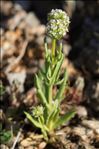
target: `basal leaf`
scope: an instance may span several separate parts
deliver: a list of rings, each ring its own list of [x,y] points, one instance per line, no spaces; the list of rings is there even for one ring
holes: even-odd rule
[[[55,127],[58,127],[63,124],[67,122],[72,118],[75,116],[76,112],[76,110],[75,109],[71,109],[71,110],[64,115],[65,116],[60,116],[57,121],[55,125],[57,126]]]
[[[26,116],[36,127],[41,128],[42,127],[39,122],[34,119],[28,112],[24,112]]]

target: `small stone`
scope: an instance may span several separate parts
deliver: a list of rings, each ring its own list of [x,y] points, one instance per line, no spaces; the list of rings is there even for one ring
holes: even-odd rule
[[[36,43],[41,46],[42,45],[43,45],[44,40],[44,36],[40,36],[36,39]]]
[[[12,85],[15,80],[18,84],[19,85],[18,88],[20,91],[21,92],[25,91],[24,90],[24,84],[26,77],[26,73],[23,69],[23,71],[15,73],[7,73],[7,78],[9,81],[10,85]]]
[[[71,48],[72,47],[68,44],[64,44],[63,47],[63,52],[65,56],[68,56],[70,52]]]
[[[27,147],[33,144],[33,142],[31,138],[27,138],[23,140],[22,140],[20,144],[22,145],[20,146]]]
[[[27,26],[34,28],[32,27],[36,27],[39,26],[40,22],[39,20],[33,12],[29,12],[26,17],[25,19],[26,25],[29,25]]]
[[[46,142],[42,142],[39,144],[39,148],[37,149],[44,149],[46,146]]]
[[[0,149],[9,149],[6,145],[2,144],[0,145]]]
[[[86,141],[87,140],[86,129],[82,127],[75,127],[73,131],[75,135],[77,135],[84,141]]]
[[[98,135],[99,133],[99,121],[93,120],[83,120],[82,123],[83,125],[91,129],[97,133]]]
[[[77,109],[77,113],[79,117],[87,117],[87,109],[86,108],[82,106],[78,106]]]
[[[24,149],[24,147],[23,146],[19,146],[18,149]]]
[[[97,134],[99,134],[99,128],[97,129],[96,130]]]
[[[24,149],[34,149],[34,147],[33,146],[29,146]]]
[[[84,145],[84,149],[96,149],[94,147],[84,142],[83,145]]]

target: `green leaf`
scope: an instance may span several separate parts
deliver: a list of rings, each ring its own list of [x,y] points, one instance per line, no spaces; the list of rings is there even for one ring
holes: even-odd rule
[[[49,70],[51,66],[51,63],[50,58],[48,59],[46,59],[45,64],[45,74],[48,74],[48,71],[51,71]]]
[[[43,128],[41,130],[45,140],[48,141],[48,138],[46,130]]]
[[[51,128],[52,129],[56,128],[56,125],[55,125],[59,117],[59,109],[56,110],[58,111],[53,112],[48,121],[47,125],[51,125],[50,129]]]
[[[71,110],[64,115],[65,116],[60,116],[57,121],[55,125],[57,127],[58,127],[63,124],[67,122],[72,118],[75,116],[76,112],[76,110],[75,109],[71,109]]]
[[[42,127],[39,122],[36,121],[28,112],[24,112],[26,116],[36,127],[41,128],[42,128]]]
[[[42,85],[41,81],[37,75],[35,75],[35,84],[37,89],[37,93],[40,99],[43,104],[47,105],[47,102],[43,91],[41,87],[42,87]]]
[[[56,56],[56,66],[59,60],[61,60],[62,56],[64,58],[64,55],[63,55],[62,50],[60,51],[60,49],[57,50],[58,52],[57,52],[57,56]],[[56,82],[58,82],[59,79],[59,76],[60,76],[60,71],[61,69],[59,69],[59,72],[57,73],[57,76],[56,76]],[[59,51],[58,50],[59,50]],[[62,61],[63,62],[63,61]],[[62,64],[61,65],[62,65]]]
[[[44,125],[44,117],[42,116],[41,115],[39,119],[42,125],[43,123]]]
[[[59,113],[60,109],[58,103],[57,101],[57,103],[53,105],[53,107],[52,111],[48,116],[46,123],[46,124],[49,128],[50,126],[53,127],[52,129],[54,129],[54,126],[55,123],[59,117]]]
[[[11,138],[11,132],[9,131],[2,131],[2,133],[0,133],[0,142],[3,143],[7,143]]]
[[[45,77],[45,74],[43,69],[41,69],[38,74],[39,79],[43,81]]]
[[[63,83],[64,79],[64,78],[55,82],[55,85],[61,85]]]
[[[62,98],[65,88],[68,77],[66,70],[64,73],[64,78],[63,76],[64,79],[61,85],[60,86],[60,87],[55,97],[55,99],[58,99],[60,103],[62,100]]]
[[[53,70],[53,72],[51,80],[51,84],[54,84],[57,79],[60,69],[61,65],[62,65],[63,59],[64,58],[63,53],[60,59],[57,63],[57,64]]]
[[[46,38],[44,39],[45,41],[44,42],[45,50],[45,54],[46,54],[48,49],[48,45],[46,41]]]
[[[50,80],[51,74],[51,67],[49,66],[47,71],[47,75],[46,73],[47,76],[47,79]]]
[[[5,90],[4,86],[1,84],[0,85],[0,96],[4,94]]]
[[[49,114],[47,120],[47,124],[48,124],[52,121],[54,116],[56,112],[56,110],[54,110],[50,113],[52,114]]]
[[[48,129],[44,124],[43,125],[41,121],[36,121],[28,112],[24,112],[26,116],[33,124],[35,126],[41,129],[42,132],[45,139],[47,138],[47,132],[45,132],[49,130]]]

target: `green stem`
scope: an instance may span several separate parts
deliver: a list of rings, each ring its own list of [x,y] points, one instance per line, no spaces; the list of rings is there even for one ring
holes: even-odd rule
[[[52,39],[52,63],[54,63],[55,53],[56,43],[56,39]]]

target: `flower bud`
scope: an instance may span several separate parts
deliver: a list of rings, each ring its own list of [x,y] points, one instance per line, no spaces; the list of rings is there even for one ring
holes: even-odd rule
[[[36,106],[38,107],[34,107],[33,110],[33,116],[36,118],[41,117],[39,116],[43,115],[44,110],[42,106]]]
[[[47,31],[47,33],[50,37],[58,40],[63,37],[66,33],[67,31],[68,33],[69,22],[70,24],[69,18],[65,12],[59,9],[55,9],[55,11],[53,8],[52,10],[48,15]]]

